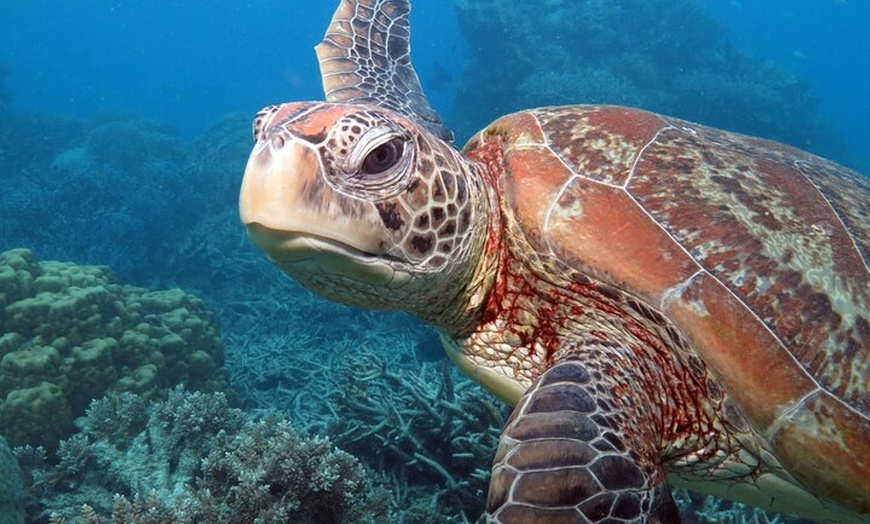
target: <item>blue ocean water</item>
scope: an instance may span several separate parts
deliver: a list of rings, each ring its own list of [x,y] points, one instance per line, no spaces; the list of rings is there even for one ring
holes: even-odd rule
[[[0,253],[17,246],[32,249],[37,259],[108,265],[119,281],[155,289],[179,287],[202,298],[221,328],[225,357],[214,347],[183,365],[220,366],[246,416],[272,409],[290,417],[298,429],[329,436],[402,486],[404,508],[449,484],[435,508],[414,508],[435,515],[429,523],[478,515],[486,487],[485,473],[503,412],[448,368],[434,333],[403,316],[363,314],[319,300],[288,281],[247,241],[235,211],[238,188],[250,144],[250,119],[267,104],[323,97],[314,50],[335,7],[332,0],[309,2],[210,2],[95,0],[82,4],[32,0],[4,0],[0,5],[0,162]],[[680,102],[656,97],[672,85],[660,77],[682,72],[670,62],[692,54],[696,19],[637,18],[628,13],[611,13],[610,19],[658,29],[658,41],[632,41],[621,25],[599,27],[602,48],[596,49],[587,23],[571,20],[572,6],[596,3],[552,0],[522,3],[532,14],[511,17],[488,11],[472,19],[473,1],[416,0],[412,16],[414,63],[430,101],[462,139],[505,111],[560,101],[630,103],[654,110],[680,109]],[[857,0],[770,0],[763,2],[716,0],[665,0],[662,5],[702,6],[723,39],[698,42],[698,47],[744,70],[707,72],[703,64],[692,72],[709,91],[730,75],[761,104],[751,116],[731,98],[720,110],[692,113],[711,117],[707,123],[784,139],[870,173],[870,39],[870,4]],[[516,56],[517,60],[540,60],[540,78],[513,91],[498,83],[512,67],[489,54],[508,43],[548,51],[542,56]],[[184,296],[176,309],[145,314],[145,329],[159,332],[181,315],[206,316],[193,298]],[[59,489],[42,492],[44,508],[79,508],[85,500],[60,500],[69,484],[95,481],[96,475],[67,478],[48,467]],[[420,398],[454,403],[479,423],[458,417],[435,428]],[[230,419],[223,402],[182,398],[180,393],[166,402],[211,406],[214,415]],[[386,436],[407,445],[426,443],[427,460],[414,459],[402,445],[384,452]],[[117,363],[118,382],[146,374],[147,364]],[[570,81],[598,72],[583,92],[602,98],[571,98]],[[574,47],[590,51],[580,75],[565,70]],[[621,43],[636,51],[627,61],[609,55],[607,47]],[[8,326],[0,325],[0,359],[11,345]],[[477,436],[456,444],[449,437],[463,426]],[[512,33],[498,22],[519,18],[529,25]],[[776,122],[787,112],[793,133],[784,135]],[[723,515],[733,510],[703,502],[709,515]],[[469,109],[470,94],[480,96],[487,104]],[[155,385],[164,399],[173,383]],[[67,414],[81,429],[83,412]],[[629,7],[638,0],[598,4]],[[19,350],[35,351],[37,336]],[[119,490],[123,480],[113,476],[109,485]],[[727,59],[735,53],[747,56],[747,62]],[[572,49],[566,59],[551,49]],[[88,270],[102,278],[109,270]],[[378,411],[388,404],[403,408]]]
[[[23,110],[83,116],[106,110],[132,111],[173,126],[187,137],[192,137],[224,114],[240,111],[252,114],[262,107],[275,102],[323,98],[313,48],[321,38],[334,9],[332,2],[168,2],[158,3],[100,0],[84,6],[46,1],[11,0],[0,5],[0,63],[9,73],[5,86],[13,95],[13,107]],[[415,3],[415,59],[423,76],[437,64],[455,74],[461,66],[454,50],[463,44],[450,9],[431,0]],[[445,110],[451,105],[446,92],[432,100]]]
[[[843,133],[857,157],[857,164],[865,175],[870,161],[870,51],[870,33],[860,28],[870,19],[870,3],[852,0],[799,1],[773,0],[758,2],[731,0],[705,0],[712,15],[725,26],[730,42],[738,48],[754,56],[782,65],[811,83],[819,97],[821,114]]]
[[[0,64],[9,72],[5,87],[13,94],[13,108],[52,114],[88,115],[96,111],[120,109],[136,112],[171,125],[187,137],[194,136],[220,115],[238,111],[250,113],[264,105],[278,101],[321,97],[317,67],[311,51],[322,35],[323,22],[332,14],[331,2],[169,2],[158,4],[125,1],[99,0],[84,6],[44,1],[9,0],[0,5]],[[735,0],[703,0],[711,15],[726,28],[728,40],[745,53],[780,64],[811,83],[820,100],[822,115],[842,134],[865,166],[870,142],[870,71],[870,37],[864,29],[870,17],[870,5],[854,0],[743,2]],[[450,112],[454,96],[445,80],[461,75],[465,56],[463,39],[451,5],[429,0],[414,3],[414,61],[432,102],[449,120],[462,118]],[[492,74],[498,74],[499,64],[492,64]],[[689,27],[693,20],[680,22]]]

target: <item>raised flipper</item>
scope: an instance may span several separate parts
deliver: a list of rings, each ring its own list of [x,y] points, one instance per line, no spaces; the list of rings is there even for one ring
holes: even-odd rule
[[[625,523],[676,524],[680,522],[678,511],[654,457],[643,457],[626,445],[625,428],[618,427],[618,417],[612,416],[612,403],[600,398],[590,374],[579,359],[568,358],[556,363],[537,380],[518,403],[505,427],[495,459],[487,506],[488,522],[502,524],[586,524]]]
[[[452,142],[453,133],[443,125],[441,118],[430,106],[411,62],[410,53],[410,31],[409,22],[410,4],[408,0],[342,0],[321,43],[316,48],[327,102],[341,102],[372,105],[392,110],[412,119],[445,141]]]

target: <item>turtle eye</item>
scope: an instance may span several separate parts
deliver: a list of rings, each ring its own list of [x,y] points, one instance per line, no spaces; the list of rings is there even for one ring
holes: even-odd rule
[[[371,175],[380,174],[396,165],[402,157],[404,146],[402,139],[400,137],[396,137],[378,146],[370,152],[364,159],[360,170],[361,174]]]

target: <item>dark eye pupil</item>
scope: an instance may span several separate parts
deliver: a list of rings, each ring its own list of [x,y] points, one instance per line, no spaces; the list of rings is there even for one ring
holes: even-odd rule
[[[394,166],[401,158],[403,145],[400,139],[394,139],[379,146],[369,153],[365,159],[362,166],[362,172],[365,174],[379,174]]]

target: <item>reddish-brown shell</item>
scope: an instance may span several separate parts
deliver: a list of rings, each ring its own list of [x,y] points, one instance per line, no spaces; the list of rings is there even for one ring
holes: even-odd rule
[[[666,314],[678,326],[779,460],[800,480],[822,495],[852,494],[848,505],[870,511],[870,495],[854,492],[870,478],[870,329],[868,261],[870,257],[870,180],[823,159],[777,143],[724,132],[646,112],[617,107],[577,106],[521,112],[499,119],[485,131],[504,134],[505,174],[501,193],[537,250],[553,252],[569,265],[642,298]]]

